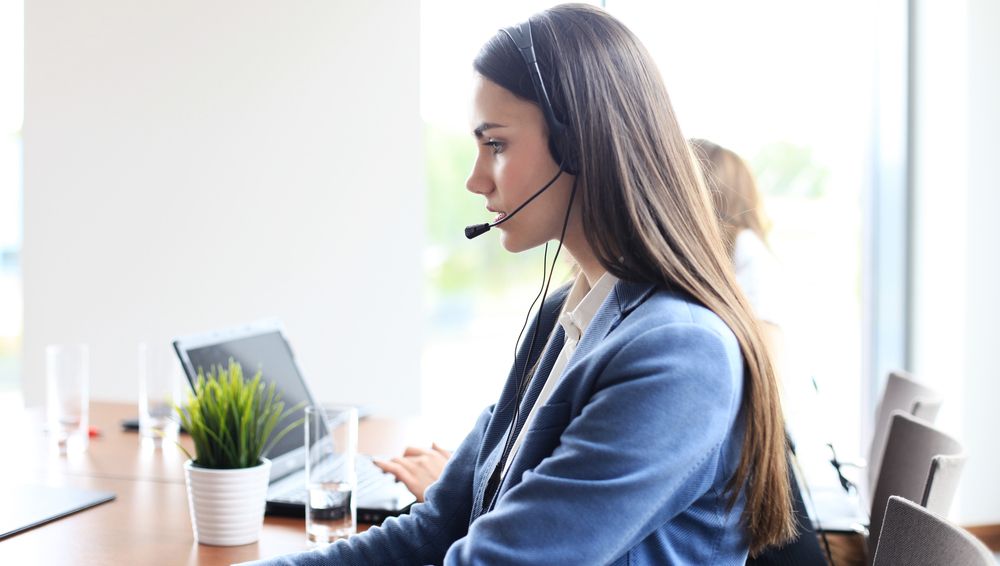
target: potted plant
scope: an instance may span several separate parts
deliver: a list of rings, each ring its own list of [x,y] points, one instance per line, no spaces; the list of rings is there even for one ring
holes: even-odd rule
[[[302,407],[298,405],[287,410],[273,383],[266,385],[259,370],[250,381],[245,379],[241,365],[230,358],[228,369],[218,366],[210,369],[207,378],[200,367],[197,379],[184,407],[174,407],[182,424],[193,440],[196,457],[180,446],[189,459],[184,465],[191,519],[196,542],[229,547],[257,542],[262,527],[271,462],[264,456],[273,445],[303,421],[295,421],[276,432],[277,425]]]

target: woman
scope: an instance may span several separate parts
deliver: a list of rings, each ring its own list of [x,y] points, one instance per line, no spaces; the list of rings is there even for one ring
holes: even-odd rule
[[[753,174],[744,160],[732,151],[705,139],[692,139],[690,143],[700,164],[721,228],[724,244],[734,268],[737,282],[749,302],[760,325],[773,365],[778,372],[782,341],[780,300],[782,283],[777,263],[767,244],[768,222],[764,215],[761,200]],[[429,449],[408,446],[403,455],[388,461],[376,461],[377,465],[403,482],[419,501],[423,502],[426,488],[438,479],[450,455],[449,451],[435,444]]]
[[[737,286],[697,167],[673,116],[664,86],[649,56],[628,29],[601,10],[585,5],[562,5],[536,15],[528,23],[498,32],[476,58],[473,132],[480,149],[466,187],[484,198],[507,250],[517,253],[557,239],[581,270],[574,284],[545,298],[522,343],[498,403],[487,409],[451,458],[441,476],[409,514],[324,549],[276,560],[283,564],[472,564],[742,564],[748,556],[793,535],[778,389],[753,314]]]

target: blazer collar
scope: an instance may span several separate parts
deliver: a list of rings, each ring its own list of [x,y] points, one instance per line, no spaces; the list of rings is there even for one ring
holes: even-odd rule
[[[642,303],[656,288],[656,284],[645,282],[633,282],[621,280],[614,287],[589,324],[571,359],[568,364],[566,369],[573,364],[574,360],[588,351],[606,337],[608,333],[614,329],[623,318]]]
[[[640,304],[656,289],[656,285],[648,282],[633,282],[624,280],[619,282],[613,290],[613,294],[617,296],[619,312],[623,317]]]

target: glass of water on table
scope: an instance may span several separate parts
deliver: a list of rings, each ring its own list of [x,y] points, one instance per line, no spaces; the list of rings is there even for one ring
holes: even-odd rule
[[[314,405],[305,408],[306,481],[308,492],[306,510],[306,529],[309,542],[314,545],[324,545],[341,538],[347,538],[356,532],[356,509],[355,492],[357,487],[356,464],[358,429],[358,412],[356,407],[344,405]]]
[[[60,454],[82,452],[87,449],[89,442],[89,347],[83,343],[70,345],[48,345],[46,351],[47,423],[49,432]]]
[[[161,446],[164,439],[176,440],[179,429],[179,423],[174,416],[174,408],[182,403],[182,390],[184,386],[179,363],[169,343],[160,345],[152,343],[140,342],[138,348],[139,421],[140,427],[140,436],[144,439],[151,439],[153,446]]]

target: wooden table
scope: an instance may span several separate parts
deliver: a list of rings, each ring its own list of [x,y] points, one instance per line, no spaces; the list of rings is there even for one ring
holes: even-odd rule
[[[244,561],[307,549],[304,520],[266,516],[260,540],[254,544],[236,547],[217,547],[195,544],[191,527],[183,469],[185,454],[170,442],[157,449],[150,441],[143,442],[137,433],[122,431],[120,420],[135,416],[135,404],[96,402],[91,403],[91,423],[103,431],[100,437],[91,439],[89,449],[83,454],[60,456],[51,450],[43,432],[41,415],[36,412],[0,416],[5,455],[0,470],[0,480],[11,486],[18,482],[111,491],[118,495],[114,501],[65,517],[0,541],[0,564],[73,564],[216,565]],[[396,454],[408,443],[414,443],[417,428],[411,423],[366,417],[360,425],[359,451],[371,454]],[[191,439],[182,435],[181,443],[193,453]]]

